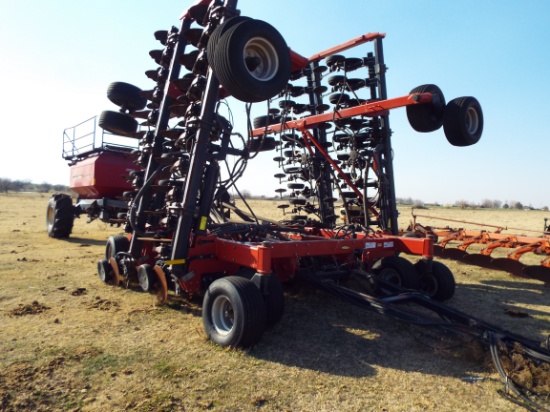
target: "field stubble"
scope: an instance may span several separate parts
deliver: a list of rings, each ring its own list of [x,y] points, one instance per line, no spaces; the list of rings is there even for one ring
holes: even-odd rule
[[[266,332],[261,342],[250,350],[226,350],[213,345],[205,339],[200,316],[200,303],[171,297],[166,306],[157,306],[154,296],[101,284],[96,273],[96,262],[104,253],[104,243],[108,236],[121,233],[120,228],[77,220],[70,240],[56,240],[48,237],[45,230],[45,212],[48,196],[10,194],[0,196],[0,280],[0,313],[2,328],[0,343],[0,409],[7,411],[74,411],[121,410],[154,411],[187,410],[242,411],[446,411],[469,410],[513,411],[519,408],[496,393],[503,386],[487,360],[486,354],[475,345],[459,351],[451,344],[430,346],[435,342],[416,329],[357,308],[321,292],[305,287],[298,293],[286,293],[286,313],[279,324]],[[505,273],[442,260],[455,273],[458,289],[450,305],[521,335],[543,341],[550,331],[550,311],[547,304],[548,292],[540,282],[513,278]],[[499,224],[536,230],[542,226],[542,212],[506,211],[453,211],[438,211],[457,219]],[[283,218],[269,201],[253,201],[253,207],[260,215],[276,219]],[[527,318],[510,317],[506,312],[509,308],[529,314]],[[408,211],[403,211],[399,223],[405,228],[410,219]],[[483,378],[473,383],[468,381],[469,376]]]

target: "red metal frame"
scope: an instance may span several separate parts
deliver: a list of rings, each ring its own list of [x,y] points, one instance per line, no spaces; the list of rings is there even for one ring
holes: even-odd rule
[[[382,258],[400,253],[415,254],[431,260],[433,256],[433,240],[429,238],[407,238],[380,234],[368,235],[359,232],[354,239],[348,235],[342,236],[333,230],[309,228],[306,234],[295,232],[287,235],[288,241],[272,240],[265,242],[250,242],[244,243],[229,239],[223,239],[215,235],[196,236],[195,245],[190,249],[187,261],[175,262],[171,264],[189,264],[189,274],[180,280],[180,286],[187,294],[199,294],[202,290],[201,279],[204,275],[213,274],[234,275],[238,273],[241,267],[251,268],[262,274],[274,273],[283,283],[295,277],[298,267],[298,258],[328,256],[339,262],[361,262],[369,267]],[[158,242],[169,242],[171,239],[159,239]],[[155,267],[155,271],[158,275],[162,269]]]
[[[286,130],[312,128],[322,123],[359,116],[375,117],[387,115],[389,110],[402,107],[418,104],[430,103],[432,100],[432,93],[414,93],[409,95],[373,102],[366,102],[358,106],[322,114],[308,116],[301,119],[293,120],[278,124],[270,125],[252,130],[252,136],[257,137],[267,134],[276,133]]]
[[[368,33],[338,45],[325,50],[314,55],[309,58],[309,62],[317,61],[321,60],[331,55],[342,52],[349,49],[357,46],[367,42],[373,41],[377,39],[381,39],[385,37],[385,33],[372,32],[374,33]]]

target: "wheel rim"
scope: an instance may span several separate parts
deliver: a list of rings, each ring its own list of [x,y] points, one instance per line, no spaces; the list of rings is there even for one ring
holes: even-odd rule
[[[475,134],[477,131],[479,127],[479,115],[477,111],[474,107],[469,107],[466,112],[466,120],[465,118],[466,124],[465,122],[466,129],[469,134]]]
[[[104,266],[100,263],[98,265],[98,274],[101,281],[104,282],[106,281],[106,275]]]
[[[48,231],[53,226],[53,222],[55,217],[55,212],[53,207],[48,207],[47,210],[47,225]]]
[[[401,281],[401,277],[398,272],[393,269],[388,268],[383,270],[382,270],[379,276],[380,276],[381,280],[382,280],[386,282],[397,286],[401,286],[402,282]]]
[[[149,289],[149,279],[145,270],[139,270],[138,273],[138,277],[139,283],[141,287],[144,291],[148,291]]]
[[[276,76],[279,66],[279,61],[277,51],[270,42],[263,38],[259,37],[254,37],[247,42],[243,51],[243,57],[245,64],[248,69],[251,76],[260,81],[269,81]]]
[[[429,297],[433,297],[436,293],[438,289],[438,285],[433,275],[425,275],[420,277],[419,282],[420,284],[419,291],[423,294]]]
[[[212,320],[213,326],[217,333],[224,336],[230,333],[233,327],[234,323],[234,314],[233,307],[231,301],[227,297],[223,296],[219,296],[215,298],[212,307]]]
[[[110,276],[110,272],[111,268],[109,264],[104,261],[98,261],[98,275],[101,281],[105,283],[109,282]]]

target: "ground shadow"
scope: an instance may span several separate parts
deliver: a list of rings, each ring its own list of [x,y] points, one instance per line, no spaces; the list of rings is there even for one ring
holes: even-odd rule
[[[475,362],[468,358],[457,359],[457,350],[466,348],[464,340],[457,340],[455,336],[445,336],[440,333],[427,335],[425,329],[408,325],[391,318],[352,305],[320,291],[304,297],[287,298],[285,314],[278,325],[265,333],[260,343],[249,352],[250,356],[294,367],[308,369],[340,376],[361,377],[377,375],[377,367],[389,368],[408,372],[419,371],[426,374],[461,377],[474,373],[486,371],[484,364]],[[480,345],[472,344],[472,357],[476,356]]]
[[[354,377],[375,376],[379,367],[441,376],[466,377],[472,374],[487,372],[487,351],[479,341],[468,341],[451,334],[446,335],[439,331],[432,331],[400,322],[393,318],[358,307],[320,290],[307,286],[297,292],[286,289],[285,297],[285,312],[281,321],[274,327],[266,331],[261,341],[248,351],[248,355],[264,360],[294,367],[312,370],[339,376]],[[499,281],[487,281],[480,285],[457,284],[457,293],[448,305],[484,321],[519,335],[518,329],[529,332],[527,338],[537,339],[537,327],[546,322],[530,318],[524,319],[514,319],[505,313],[506,308],[514,307],[514,302],[531,302],[546,298],[539,292],[545,288],[531,282]],[[166,304],[169,308],[201,317],[201,301],[196,299],[188,301],[180,297],[171,296]],[[536,311],[531,310],[529,315],[534,316]],[[493,312],[487,311],[488,305]]]
[[[101,240],[91,239],[76,237],[68,237],[70,238],[63,239],[59,239],[60,241],[64,241],[68,243],[75,244],[76,244],[82,247],[91,246],[102,246],[106,244],[106,240]]]

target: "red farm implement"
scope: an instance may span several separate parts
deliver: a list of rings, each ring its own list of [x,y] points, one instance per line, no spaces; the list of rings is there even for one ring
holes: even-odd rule
[[[75,126],[65,129],[63,133],[63,158],[69,162],[70,168],[70,189],[77,194],[77,203],[73,205],[71,197],[65,194],[56,194],[50,199],[47,209],[47,229],[49,236],[56,238],[65,238],[71,234],[75,217],[79,217],[83,213],[88,216],[88,222],[98,219],[107,223],[119,225],[124,224],[129,202],[123,198],[133,190],[132,179],[139,181],[140,169],[134,162],[133,152],[137,149],[136,139],[129,136],[122,136],[109,133],[98,127],[111,120],[112,114],[107,112],[98,117],[93,117]],[[121,114],[113,113],[116,118]],[[136,120],[130,119],[136,124]]]
[[[207,336],[219,346],[248,347],[259,341],[266,327],[280,321],[284,311],[283,284],[301,278],[366,308],[418,325],[478,338],[492,348],[498,363],[498,347],[519,345],[535,362],[548,362],[550,354],[539,343],[510,333],[441,304],[453,296],[456,282],[449,268],[434,259],[434,238],[398,236],[389,115],[395,109],[404,108],[413,130],[430,133],[443,127],[447,139],[453,146],[470,146],[481,138],[484,117],[477,99],[467,96],[446,101],[441,89],[429,83],[397,97],[388,97],[382,33],[369,33],[307,58],[291,50],[277,30],[268,23],[239,15],[236,0],[201,0],[184,12],[180,27],[154,33],[163,48],[149,52],[158,67],[145,73],[155,83],[152,89],[137,93],[148,100],[144,108],[133,86],[118,82],[110,84],[107,97],[121,109],[102,113],[102,127],[107,131],[136,140],[139,148],[132,155],[139,172],[134,172],[125,215],[125,235],[109,237],[104,258],[98,261],[98,275],[104,283],[139,288],[156,294],[162,303],[172,294],[203,297],[203,323]],[[274,176],[288,219],[281,222],[262,218],[249,208],[239,208],[230,196],[248,163],[270,151],[278,171]],[[235,132],[231,113],[223,102],[228,96],[244,103],[248,115],[246,135]],[[358,291],[344,286],[350,278],[365,287]],[[365,47],[362,57],[348,57],[343,53]],[[415,264],[400,254],[416,256]],[[136,119],[143,119],[139,133]]]
[[[413,220],[408,229],[409,236],[413,233],[421,238],[430,236],[435,239],[434,252],[436,256],[458,260],[462,262],[487,268],[503,270],[515,276],[536,279],[550,286],[550,233],[548,232],[547,219],[545,219],[543,230],[539,232],[532,230],[492,225],[481,223],[450,219],[416,213],[413,208],[412,212]],[[417,222],[418,217],[425,219],[472,225],[481,228],[477,230],[458,228],[426,226]],[[528,252],[543,256],[538,264],[529,264],[521,260]],[[495,252],[504,250],[507,252],[505,257],[497,257]],[[531,237],[524,234],[505,233],[507,230],[522,233],[531,233]],[[484,228],[493,228],[490,231]]]

